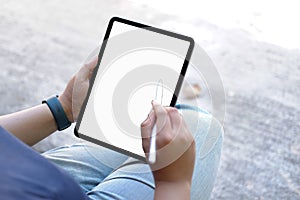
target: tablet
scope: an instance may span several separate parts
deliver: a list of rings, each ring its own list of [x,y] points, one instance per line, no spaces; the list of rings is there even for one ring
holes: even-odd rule
[[[117,17],[113,17],[109,22],[100,51],[97,65],[92,75],[87,96],[84,102],[75,127],[75,135],[85,140],[111,149],[135,158],[145,161],[140,130],[140,125],[146,118],[151,109],[151,100],[155,99],[157,84],[161,83],[163,86],[162,104],[168,106],[174,106],[176,102],[189,62],[194,46],[193,38],[182,35],[124,19]]]

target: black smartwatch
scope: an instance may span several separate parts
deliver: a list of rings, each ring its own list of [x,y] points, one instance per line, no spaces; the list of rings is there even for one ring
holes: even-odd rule
[[[58,130],[60,131],[65,129],[69,127],[71,124],[71,123],[68,119],[65,113],[61,104],[58,99],[58,95],[54,96],[56,97],[52,97],[46,100],[43,100],[42,103],[46,103],[48,106],[56,122]]]

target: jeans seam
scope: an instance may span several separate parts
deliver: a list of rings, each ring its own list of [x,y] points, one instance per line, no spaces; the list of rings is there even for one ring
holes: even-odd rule
[[[146,185],[154,190],[155,190],[155,186],[154,188],[152,185],[138,179],[133,178],[129,177],[113,177],[115,178],[111,178],[103,180],[101,183],[107,182],[111,180],[122,179],[128,179],[142,183],[144,185]]]

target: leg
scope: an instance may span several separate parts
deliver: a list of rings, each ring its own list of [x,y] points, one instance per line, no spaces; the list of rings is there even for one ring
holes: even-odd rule
[[[131,199],[138,200],[142,200],[153,199],[154,195],[154,187],[155,189],[153,177],[150,169],[148,165],[130,157],[122,166],[117,169],[113,172],[94,188],[89,192],[87,194],[91,199],[96,200],[104,199],[123,200],[127,200]]]
[[[204,111],[201,110],[194,107],[184,106],[178,107],[181,108],[181,112],[189,128],[194,135],[196,146],[196,160],[192,183],[191,199],[209,199],[211,194],[219,163],[223,136],[223,130],[219,123]],[[129,199],[153,199],[154,195],[154,180],[150,169],[148,165],[141,163],[135,159],[129,158],[124,164],[113,172],[91,191],[88,194],[91,199],[118,199],[122,200]]]
[[[129,158],[127,156],[103,147],[90,144],[87,145],[87,142],[83,142],[78,144],[64,146],[53,149],[42,154],[46,158],[66,171],[72,176],[85,192],[92,190],[96,186],[105,178],[115,169],[117,168]]]
[[[152,174],[148,165],[144,164],[137,164],[137,161],[131,158],[121,165],[120,162],[117,163],[116,170],[112,172],[112,168],[103,170],[112,173],[107,173],[96,176],[96,173],[92,170],[101,171],[93,162],[88,159],[83,161],[94,167],[91,167],[91,172],[79,169],[74,171],[74,165],[71,163],[83,159],[79,156],[70,149],[70,159],[71,165],[62,165],[66,170],[72,173],[77,181],[76,175],[80,177],[79,180],[83,180],[79,184],[90,182],[90,179],[96,183],[98,178],[98,185],[88,191],[87,193],[91,199],[153,199],[154,191],[154,187]],[[189,128],[194,135],[196,144],[196,160],[192,183],[192,199],[209,199],[213,186],[219,163],[223,137],[223,131],[221,125],[210,115],[200,109],[193,107],[181,105],[182,106],[178,106],[182,111],[183,116]],[[93,147],[96,148],[101,148],[101,150],[97,150],[97,152],[103,151],[103,155],[107,153],[106,157],[100,154],[102,161],[102,157],[109,158],[114,157],[109,154],[120,156],[119,154],[101,147]],[[85,158],[86,151],[79,152]],[[124,156],[124,160],[121,159],[118,161],[124,161],[128,157]],[[90,147],[84,147],[87,149]]]

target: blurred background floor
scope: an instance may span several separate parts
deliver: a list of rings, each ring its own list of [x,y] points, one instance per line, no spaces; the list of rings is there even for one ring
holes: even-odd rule
[[[69,79],[79,68],[91,51],[100,44],[108,21],[112,16],[119,16],[188,35],[193,37],[212,59],[222,78],[226,95],[225,139],[219,172],[211,199],[300,199],[300,49],[300,43],[295,36],[300,32],[290,29],[297,26],[296,19],[292,15],[296,7],[284,2],[282,5],[289,5],[289,9],[277,5],[276,10],[272,2],[268,4],[259,3],[253,4],[219,4],[215,1],[208,2],[187,0],[184,7],[174,2],[171,6],[167,3],[158,3],[154,0],[151,6],[147,5],[146,1],[92,0],[87,1],[71,0],[60,1],[56,0],[25,0],[21,1],[11,0],[0,0],[0,64],[1,68],[0,79],[0,114],[9,113],[41,103],[42,99],[61,92]],[[40,151],[59,145],[75,142],[71,128],[61,134],[55,134],[35,147]],[[198,100],[207,99],[209,93],[204,91]]]

